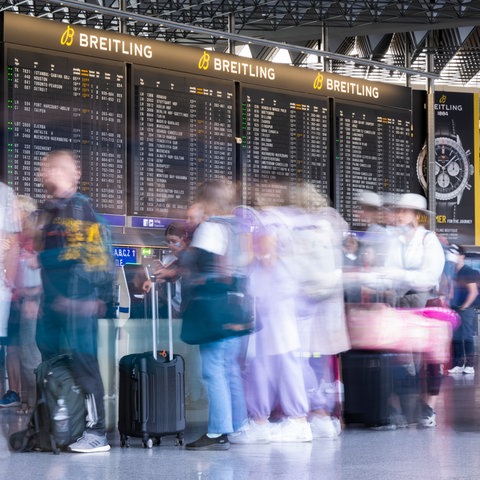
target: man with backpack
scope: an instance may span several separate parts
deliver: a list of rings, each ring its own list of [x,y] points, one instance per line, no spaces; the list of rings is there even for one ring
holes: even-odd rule
[[[104,452],[110,449],[105,432],[104,390],[97,358],[97,316],[104,311],[104,295],[109,289],[111,260],[103,231],[106,227],[102,225],[87,197],[77,191],[81,173],[78,160],[72,151],[59,150],[48,153],[41,162],[40,177],[47,192],[48,197],[39,214],[41,236],[37,246],[39,267],[41,268],[44,296],[37,328],[37,343],[44,362],[66,352],[71,358],[70,366],[74,380],[86,397],[87,413],[85,432],[68,447],[70,451],[82,453]]]

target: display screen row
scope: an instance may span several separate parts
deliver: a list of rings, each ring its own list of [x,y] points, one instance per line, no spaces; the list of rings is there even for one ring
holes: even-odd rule
[[[52,149],[67,148],[79,153],[82,164],[82,191],[89,195],[98,211],[110,214],[175,218],[193,202],[196,187],[201,181],[222,176],[241,183],[241,203],[256,203],[261,194],[263,202],[278,202],[278,187],[308,181],[324,194],[333,196],[340,211],[353,225],[356,221],[352,211],[354,194],[357,188],[399,191],[408,188],[410,157],[410,110],[395,109],[384,112],[376,105],[337,103],[324,97],[292,91],[275,91],[200,75],[196,76],[135,65],[128,71],[122,62],[94,59],[77,55],[48,54],[24,48],[9,46],[6,55],[6,145],[7,155],[5,179],[18,192],[42,200],[44,193],[37,177],[39,163],[44,154]]]

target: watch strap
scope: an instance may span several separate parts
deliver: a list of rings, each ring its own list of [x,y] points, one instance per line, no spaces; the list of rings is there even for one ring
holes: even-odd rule
[[[447,120],[449,119],[440,119],[436,120],[435,131],[435,136],[438,137],[440,136],[456,138],[455,124],[453,119]]]

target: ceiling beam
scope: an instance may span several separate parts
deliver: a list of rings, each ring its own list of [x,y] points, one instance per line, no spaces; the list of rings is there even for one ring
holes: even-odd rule
[[[82,2],[71,0],[50,0],[50,3],[95,13],[118,17],[129,22],[142,22],[148,24],[160,25],[182,31],[206,35],[217,38],[239,42],[259,45],[271,48],[283,48],[293,52],[307,55],[312,54],[332,60],[370,67],[375,67],[382,70],[393,71],[413,76],[418,76],[426,78],[435,79],[440,78],[437,74],[430,72],[386,64],[381,62],[338,54],[336,53],[313,49],[291,44],[237,34],[209,29],[195,25],[183,24],[164,19],[142,15],[102,6],[94,5],[89,5]],[[300,30],[297,26],[296,30]]]

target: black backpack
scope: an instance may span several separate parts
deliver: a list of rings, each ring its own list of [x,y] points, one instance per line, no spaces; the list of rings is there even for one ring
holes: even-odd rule
[[[67,355],[60,355],[39,364],[35,371],[36,379],[37,398],[33,413],[26,429],[12,434],[9,439],[10,448],[16,451],[50,451],[58,453],[79,438],[85,429],[85,425],[87,413],[85,395],[76,384],[71,373],[70,364],[71,358]],[[63,398],[69,414],[69,438],[61,440],[56,436],[53,421],[53,414],[59,398]]]

